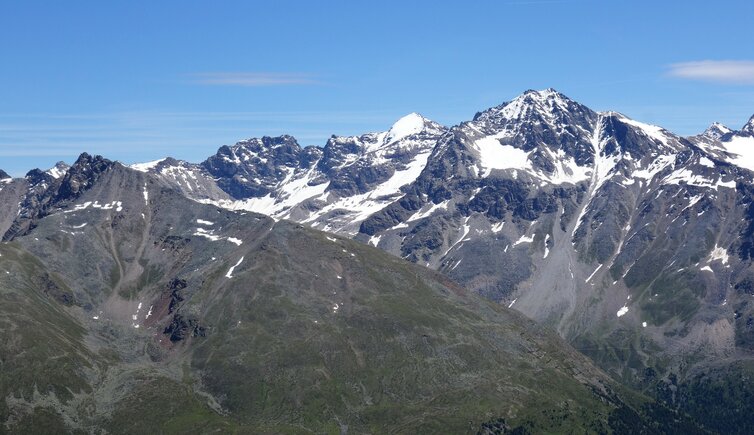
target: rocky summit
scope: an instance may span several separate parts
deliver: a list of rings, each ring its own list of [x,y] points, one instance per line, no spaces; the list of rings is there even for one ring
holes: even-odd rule
[[[64,355],[65,377],[50,369],[44,388],[13,383],[38,356],[21,354],[9,360],[1,412],[8,430],[37,421],[79,430],[141,431],[149,425],[180,432],[200,417],[204,431],[437,432],[440,428],[457,432],[675,432],[746,433],[754,389],[746,380],[754,374],[754,118],[738,131],[716,123],[697,136],[684,137],[615,112],[596,112],[552,89],[528,92],[448,128],[412,112],[384,131],[348,137],[332,136],[324,146],[300,146],[292,136],[252,138],[223,148],[200,164],[170,158],[128,166],[85,153],[72,165],[32,171],[17,180],[0,175],[0,225],[6,280],[0,287],[15,309],[2,313],[10,330],[22,331],[44,318],[44,325],[24,340],[44,340],[52,355]],[[139,420],[152,403],[169,403],[161,411]],[[9,334],[5,354],[15,356]]]

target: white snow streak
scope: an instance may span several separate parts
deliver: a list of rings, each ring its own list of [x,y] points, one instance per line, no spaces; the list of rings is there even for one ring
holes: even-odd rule
[[[516,242],[514,242],[513,246],[516,246],[523,243],[532,243],[534,240],[534,235],[527,237],[526,235],[522,235]]]
[[[236,267],[237,267],[241,264],[244,259],[244,257],[242,256],[235,265],[232,266],[228,271],[224,277],[231,278],[233,277],[233,273]]]
[[[442,209],[447,211],[449,201],[447,200],[437,204],[433,204],[428,208],[424,211],[420,210],[406,220],[406,222],[410,222],[425,218],[431,216],[435,212]],[[425,206],[423,209],[427,207]]]
[[[465,238],[468,234],[470,230],[470,226],[468,225],[467,224],[470,217],[466,217],[463,227],[463,235],[447,249],[443,255],[443,257],[449,253],[456,245],[465,239]]]
[[[595,275],[600,269],[602,266],[602,264],[599,264],[598,266],[592,273],[588,278],[584,281],[588,283]]]

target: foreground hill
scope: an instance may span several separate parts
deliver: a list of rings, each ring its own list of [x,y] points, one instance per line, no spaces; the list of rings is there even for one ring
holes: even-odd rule
[[[560,339],[517,313],[465,290],[439,274],[360,243],[333,236],[293,223],[192,202],[159,179],[97,157],[83,155],[62,177],[44,180],[47,186],[21,206],[0,247],[0,432],[156,433],[163,432],[344,433],[497,433],[509,431],[597,433],[638,429],[647,432],[697,431],[697,427],[648,399],[626,392]]]

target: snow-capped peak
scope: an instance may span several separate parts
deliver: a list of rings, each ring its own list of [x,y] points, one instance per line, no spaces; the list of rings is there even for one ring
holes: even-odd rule
[[[393,124],[388,133],[386,142],[393,142],[414,134],[417,134],[423,131],[429,121],[421,115],[415,112],[413,112],[401,118]]]
[[[519,102],[531,105],[532,104],[544,105],[547,107],[559,106],[564,109],[566,108],[569,102],[573,102],[569,98],[551,87],[543,90],[527,90],[513,100],[512,102]]]
[[[535,111],[547,113],[551,113],[553,109],[557,107],[563,110],[567,110],[568,98],[551,88],[540,91],[528,90],[503,107],[500,114],[509,119],[520,119]]]
[[[732,132],[732,130],[726,126],[718,122],[713,122],[702,134],[703,136],[715,139],[718,139],[724,135]]]
[[[586,123],[581,127],[586,127],[589,119],[593,119],[596,115],[589,109],[575,102],[551,87],[540,91],[530,90],[526,91],[509,102],[500,105],[479,113],[474,117],[474,121],[489,122],[496,124],[503,124],[522,121],[543,122],[553,127],[563,126],[570,123],[584,121],[585,119],[574,120],[573,117],[586,118]]]
[[[568,98],[553,88],[550,87],[543,90],[536,90],[530,89],[523,92],[518,98],[529,96],[542,100],[553,97],[554,98],[568,99]]]

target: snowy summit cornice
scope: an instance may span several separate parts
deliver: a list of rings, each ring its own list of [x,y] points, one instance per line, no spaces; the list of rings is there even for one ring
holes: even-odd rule
[[[393,142],[415,134],[421,133],[423,131],[427,128],[427,124],[432,122],[416,112],[412,112],[396,121],[392,126],[387,133],[387,142]]]

